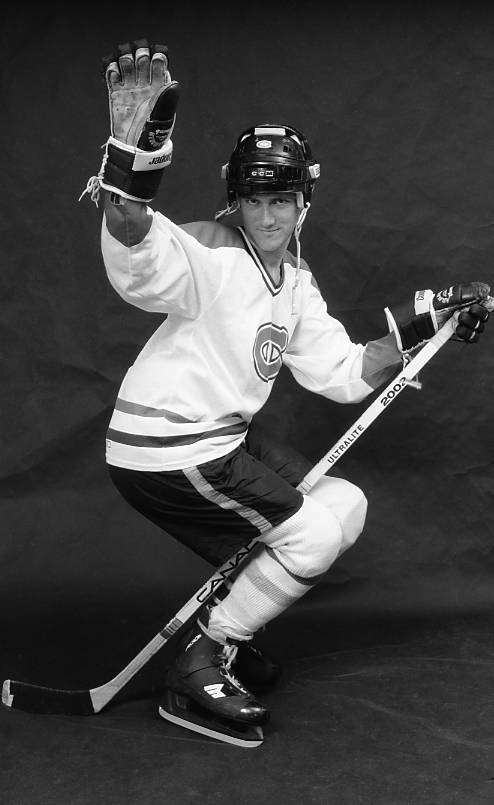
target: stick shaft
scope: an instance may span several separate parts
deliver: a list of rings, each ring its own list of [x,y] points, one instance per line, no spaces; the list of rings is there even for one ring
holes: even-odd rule
[[[398,395],[449,339],[454,331],[456,321],[452,317],[443,326],[409,363],[403,368],[355,422],[331,448],[306,476],[297,488],[306,495],[314,485],[341,457],[368,428]]]
[[[87,714],[99,712],[200,608],[210,596],[239,566],[259,542],[256,537],[221,566],[175,615],[113,679],[88,691],[62,691],[7,679],[3,684],[2,701],[6,706],[40,712],[76,713]],[[306,476],[297,488],[304,494],[333,466],[399,394],[408,383],[452,336],[456,323],[452,317],[388,385],[360,417],[333,446]]]

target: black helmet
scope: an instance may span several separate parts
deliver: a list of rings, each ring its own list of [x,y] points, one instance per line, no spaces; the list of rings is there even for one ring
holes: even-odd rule
[[[308,143],[304,135],[292,127],[284,125],[264,123],[245,130],[238,139],[229,161],[222,169],[221,177],[227,179],[227,196],[229,208],[236,204],[238,194],[242,195],[259,192],[299,192],[303,194],[304,206],[310,202],[314,184],[320,173],[320,167],[313,157]]]

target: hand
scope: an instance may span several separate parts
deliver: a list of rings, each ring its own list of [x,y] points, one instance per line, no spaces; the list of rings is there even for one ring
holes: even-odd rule
[[[489,317],[489,313],[494,309],[494,301],[492,297],[488,297],[480,304],[474,303],[468,309],[461,312],[458,317],[458,323],[455,330],[455,336],[460,340],[470,343],[474,343],[478,342],[480,335],[484,330],[484,326]]]
[[[459,339],[473,343],[477,341],[489,316],[492,302],[489,285],[480,281],[466,284],[459,284],[435,293],[431,290],[417,291],[413,301],[385,310],[389,328],[395,335],[398,347],[403,352],[408,352],[431,338],[444,323],[454,314],[460,310],[456,334]]]
[[[146,151],[159,150],[169,138],[173,128],[178,100],[179,84],[172,80],[168,67],[168,48],[163,45],[149,46],[147,40],[136,40],[132,44],[128,43],[118,46],[118,54],[104,58],[103,62],[109,97],[111,132],[114,139]]]
[[[101,187],[109,192],[115,204],[122,199],[147,203],[152,201],[158,190],[164,168],[171,164],[173,148],[171,137],[179,95],[179,84],[172,80],[168,68],[167,47],[160,45],[149,46],[146,40],[136,40],[131,44],[118,45],[118,54],[102,59],[109,98],[111,134],[107,141],[99,174],[90,178],[80,199],[87,193],[98,207]]]

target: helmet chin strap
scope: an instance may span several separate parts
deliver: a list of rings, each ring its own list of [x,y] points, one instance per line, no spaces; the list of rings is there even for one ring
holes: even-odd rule
[[[296,267],[295,278],[292,290],[292,315],[296,315],[297,311],[296,306],[296,293],[299,283],[301,259],[301,255],[300,236],[302,227],[310,207],[310,202],[307,202],[301,209],[297,222],[294,229],[294,236],[296,244]]]
[[[225,217],[237,211],[240,207],[238,199],[234,202],[228,204],[226,208],[217,212],[214,217],[215,221],[219,222]]]
[[[310,208],[310,202],[308,202],[301,208],[299,216],[297,222],[294,229],[294,236],[298,245],[299,243],[300,235],[302,227],[308,212]]]

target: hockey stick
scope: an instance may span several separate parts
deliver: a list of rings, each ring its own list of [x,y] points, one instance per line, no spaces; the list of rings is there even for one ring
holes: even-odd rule
[[[5,706],[33,712],[59,714],[89,715],[100,712],[136,674],[201,607],[213,593],[239,566],[259,542],[257,536],[220,567],[174,616],[115,677],[100,686],[87,690],[62,690],[8,679],[3,682],[2,701]],[[453,317],[447,321],[433,337],[400,372],[305,477],[297,488],[305,495],[330,467],[334,465],[407,385],[420,386],[413,379],[436,353],[453,335],[456,323]]]

